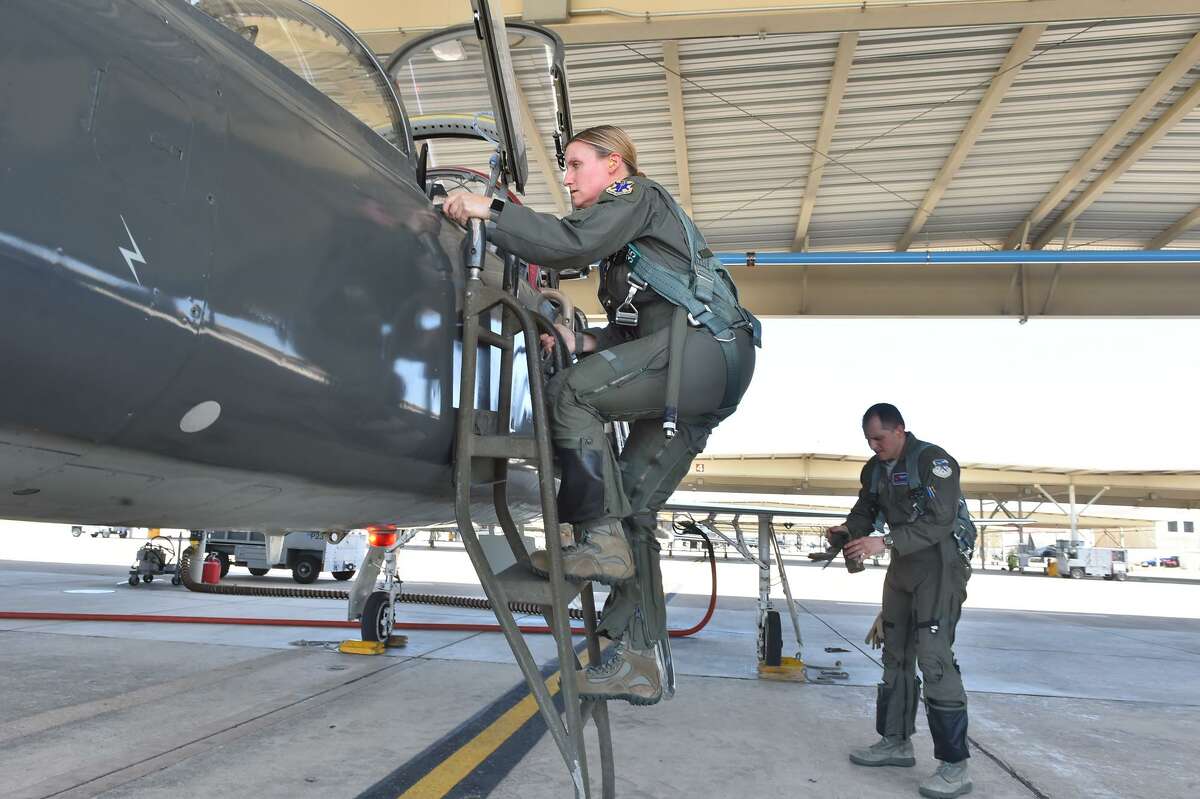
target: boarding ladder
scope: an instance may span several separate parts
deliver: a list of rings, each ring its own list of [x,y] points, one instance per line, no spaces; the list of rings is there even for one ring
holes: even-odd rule
[[[525,309],[510,292],[484,285],[480,278],[485,246],[482,222],[472,219],[468,247],[468,275],[463,306],[461,377],[456,433],[455,498],[457,525],[463,542],[508,643],[569,772],[577,799],[590,799],[591,793],[583,731],[587,720],[594,720],[599,741],[603,799],[615,797],[615,777],[607,702],[580,699],[572,672],[583,666],[573,646],[568,604],[579,594],[583,611],[588,662],[598,664],[601,654],[595,628],[596,614],[591,582],[578,585],[564,578],[550,433],[539,349],[539,333],[554,333],[544,318]],[[550,578],[544,579],[532,573],[527,552],[508,505],[507,481],[510,460],[524,461],[537,468]],[[513,601],[539,604],[557,643],[563,713],[558,713],[553,696],[509,607]],[[472,485],[490,483],[496,516],[517,562],[497,574],[486,558],[471,518]],[[531,396],[534,436],[510,434],[516,335],[523,335]],[[495,416],[477,407],[477,365],[480,348],[500,350],[499,395]],[[501,332],[497,334],[488,323],[496,309],[500,314]],[[555,357],[564,358],[561,346],[555,348]]]

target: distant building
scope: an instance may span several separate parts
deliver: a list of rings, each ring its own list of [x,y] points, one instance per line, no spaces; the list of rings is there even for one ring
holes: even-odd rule
[[[1157,522],[1155,548],[1159,556],[1178,556],[1182,566],[1193,569],[1200,568],[1200,513],[1188,512],[1181,512],[1178,518]]]

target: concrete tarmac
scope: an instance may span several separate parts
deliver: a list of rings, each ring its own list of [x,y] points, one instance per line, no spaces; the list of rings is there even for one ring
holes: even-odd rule
[[[524,690],[503,638],[496,634],[411,631],[408,647],[375,658],[341,655],[333,647],[355,631],[323,628],[0,620],[0,795],[6,797],[359,796],[378,784],[410,786],[466,743],[478,746],[477,729]],[[973,795],[991,797],[1190,797],[1200,795],[1193,760],[1200,729],[1200,597],[1195,586],[1069,580],[977,572],[955,647],[970,695]],[[918,722],[916,769],[863,769],[848,763],[846,749],[872,741],[878,654],[861,643],[877,608],[882,569],[852,575],[788,559],[792,588],[799,605],[804,657],[812,665],[840,665],[850,677],[830,685],[766,682],[756,677],[756,569],[732,560],[719,564],[719,612],[702,634],[673,642],[679,687],[676,699],[648,708],[611,704],[619,797],[737,797],[776,794],[818,797],[915,797],[917,783],[935,766],[923,717]],[[342,619],[345,605],[336,601],[200,595],[160,580],[131,589],[120,565],[0,561],[0,610]],[[536,718],[520,727],[457,783],[366,795],[540,797],[570,796],[570,781],[550,737]],[[480,594],[462,550],[419,546],[400,557],[407,590]],[[679,557],[663,564],[672,627],[691,626],[707,605],[708,565]],[[400,620],[492,622],[489,612],[405,605]],[[130,563],[137,541],[87,541],[89,559],[101,550]],[[293,585],[283,574],[256,579],[236,567],[229,578],[249,584]],[[537,636],[532,651],[545,664],[555,656],[551,639]],[[593,732],[589,730],[594,785],[599,783]],[[797,649],[785,617],[785,655]]]

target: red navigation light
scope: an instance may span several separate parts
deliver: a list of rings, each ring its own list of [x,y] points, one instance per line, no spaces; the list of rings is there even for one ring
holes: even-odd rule
[[[395,525],[376,525],[367,527],[369,545],[379,547],[390,547],[395,545],[398,537],[397,529]]]

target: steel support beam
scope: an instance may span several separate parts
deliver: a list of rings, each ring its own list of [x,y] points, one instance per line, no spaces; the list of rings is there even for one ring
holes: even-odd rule
[[[761,317],[823,316],[828,317],[966,317],[1019,318],[1011,313],[1013,265],[911,265],[879,266],[734,266],[729,268],[745,305]],[[1023,271],[1030,318],[1143,317],[1197,318],[1200,314],[1200,264],[1061,264],[1051,305],[1044,303],[1055,283],[1055,263],[1028,263]],[[596,299],[595,275],[584,281],[564,281],[563,287],[578,307],[591,316],[604,316]]]
[[[1185,232],[1200,224],[1200,207],[1197,207],[1154,238],[1146,245],[1145,249],[1152,250],[1162,249],[1176,239]]]
[[[990,25],[1017,25],[1103,19],[1135,19],[1196,14],[1195,0],[963,0],[959,2],[899,0],[699,0],[571,0],[569,21],[550,25],[568,45],[675,40],[712,37],[905,29],[920,29]],[[439,28],[470,21],[467,3],[370,3],[359,0],[325,0],[320,4],[355,30],[377,53],[390,53],[409,39]],[[504,0],[504,10],[509,18],[521,18],[524,6],[520,0]]]
[[[907,250],[915,237],[923,228],[998,107],[1020,73],[1022,65],[1031,55],[1047,27],[1044,23],[1025,26],[1019,34],[956,142],[911,220],[905,233],[901,236],[896,245],[896,250]]]
[[[1200,59],[1200,34],[1197,34],[1136,98],[1131,104],[1045,196],[1022,223],[1016,226],[1005,241],[1005,249],[1015,249],[1021,246],[1029,231],[1039,224],[1084,180],[1091,171],[1188,72]]]
[[[1077,219],[1115,182],[1166,134],[1200,104],[1200,78],[1187,91],[1145,131],[1108,167],[1103,174],[1091,182],[1057,219],[1038,236],[1033,245],[1035,249],[1040,249],[1053,240],[1060,230]]]
[[[859,36],[857,32],[844,32],[840,38],[833,65],[823,113],[811,158],[792,248],[797,251],[806,250],[808,230],[841,107],[843,97]]]
[[[689,215],[693,215],[693,203],[688,154],[679,55],[679,46],[677,41],[666,41],[662,43],[664,58],[664,76],[666,81],[674,147],[676,170],[679,182],[679,192],[678,199],[680,204]]]

